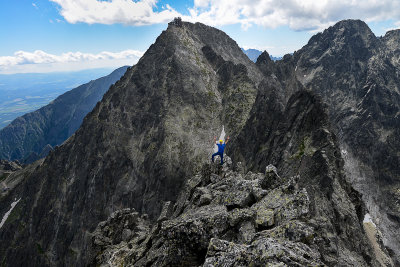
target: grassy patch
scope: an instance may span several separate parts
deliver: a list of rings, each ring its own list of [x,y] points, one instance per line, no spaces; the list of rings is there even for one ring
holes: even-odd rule
[[[308,137],[304,137],[300,144],[299,145],[298,151],[293,155],[291,157],[292,159],[296,159],[298,160],[305,155],[311,156],[312,155],[315,153],[316,149],[311,146],[311,139]]]
[[[196,62],[199,67],[201,64],[200,59],[196,53],[195,58]]]
[[[74,250],[70,248],[69,247],[68,252],[72,255],[77,255],[78,253]]]
[[[299,158],[303,156],[304,155],[305,147],[305,140],[303,139],[299,146],[299,150],[297,154],[297,158]]]
[[[207,72],[206,67],[205,69],[202,65],[201,67],[201,72],[203,77],[207,76]],[[197,64],[200,66],[200,63]]]
[[[206,93],[208,93],[208,96],[212,98],[216,96],[214,92],[210,90]]]
[[[185,45],[188,49],[189,47],[189,41],[186,37],[183,41],[184,47]]]

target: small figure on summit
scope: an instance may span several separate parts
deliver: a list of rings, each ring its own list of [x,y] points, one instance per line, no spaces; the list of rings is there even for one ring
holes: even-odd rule
[[[218,151],[212,155],[212,162],[214,162],[214,157],[218,155],[219,155],[221,159],[221,163],[220,163],[222,166],[223,162],[223,156],[225,147],[229,140],[229,136],[228,136],[225,141],[225,143],[223,143],[223,139],[219,140],[219,143],[217,143],[218,149]],[[214,144],[215,144],[217,139],[216,138],[215,136],[214,138]]]
[[[182,27],[183,25],[181,17],[175,17],[173,21],[169,23],[171,24],[178,27]]]

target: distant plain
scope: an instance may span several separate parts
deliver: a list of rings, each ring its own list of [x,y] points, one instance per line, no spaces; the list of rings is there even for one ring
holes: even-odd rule
[[[48,104],[58,96],[80,85],[108,74],[113,70],[108,68],[103,68],[99,69],[95,69],[71,72],[37,73],[5,74],[0,74],[0,129],[4,128],[14,119],[27,113],[38,109],[43,106]]]

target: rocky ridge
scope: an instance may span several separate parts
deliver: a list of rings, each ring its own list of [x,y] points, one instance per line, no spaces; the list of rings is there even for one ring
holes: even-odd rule
[[[201,173],[188,180],[173,208],[170,202],[165,203],[164,209],[156,223],[151,229],[135,211],[124,210],[116,212],[106,221],[99,224],[94,233],[93,243],[95,259],[92,266],[116,266],[120,265],[139,266],[213,266],[217,265],[232,266],[246,266],[250,264],[274,263],[299,264],[321,264],[319,251],[312,249],[306,244],[314,239],[313,230],[299,220],[306,216],[309,209],[309,201],[307,191],[296,189],[296,176],[284,183],[277,173],[275,167],[269,166],[266,174],[241,173],[240,162],[235,168],[239,170],[234,172],[231,159],[227,157],[223,167],[208,164],[203,167]],[[124,234],[131,231],[135,237]],[[121,235],[115,233],[123,228]],[[132,221],[135,223],[122,223],[127,221]],[[285,240],[286,235],[290,235],[289,239]],[[265,248],[260,251],[260,246]]]
[[[265,173],[244,173],[240,161],[235,167],[227,156],[223,167],[208,164],[204,166],[201,172],[188,180],[180,195],[176,204],[166,203],[156,223],[152,224],[144,217],[139,215],[136,211],[128,209],[114,212],[106,221],[99,223],[93,234],[92,252],[93,258],[91,266],[248,266],[252,265],[285,266],[334,266],[332,264],[360,266],[379,266],[373,258],[372,250],[368,246],[362,249],[364,254],[338,255],[327,258],[324,250],[328,246],[331,235],[336,233],[322,231],[312,217],[310,197],[306,189],[299,186],[300,176],[286,178],[280,177],[274,165],[267,166]],[[361,231],[360,225],[355,224],[357,230]],[[360,246],[366,244],[362,238]],[[343,196],[350,202],[348,195]],[[349,209],[343,206],[339,209]]]
[[[397,264],[400,264],[399,208],[400,168],[400,158],[398,154],[400,148],[399,115],[400,109],[399,72],[399,30],[391,31],[381,38],[377,38],[363,21],[356,20],[346,20],[340,22],[311,38],[307,45],[292,55],[286,55],[282,60],[274,62],[268,60],[267,53],[259,57],[257,64],[266,76],[276,76],[281,84],[291,93],[305,88],[317,94],[327,106],[329,120],[337,137],[349,181],[362,195],[367,207],[378,227],[383,233],[385,245],[389,248],[393,257],[397,257]],[[284,103],[289,100],[290,94],[282,93],[278,95]]]

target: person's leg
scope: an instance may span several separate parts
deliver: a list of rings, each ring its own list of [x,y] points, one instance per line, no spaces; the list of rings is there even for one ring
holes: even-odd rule
[[[218,154],[220,155],[221,161],[221,165],[223,165],[223,153]]]
[[[214,162],[214,157],[219,154],[217,153],[219,152],[212,154],[212,162]]]

